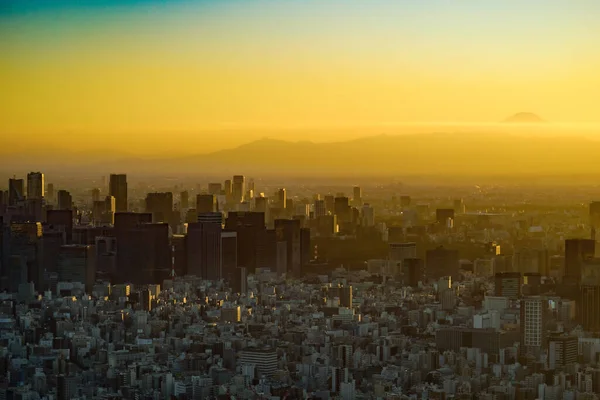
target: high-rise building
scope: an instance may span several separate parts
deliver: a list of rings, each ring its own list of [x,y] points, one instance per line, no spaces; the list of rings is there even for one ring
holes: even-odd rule
[[[528,297],[521,300],[520,311],[521,325],[521,338],[520,347],[522,355],[531,355],[538,356],[545,341],[544,315],[545,311],[543,298],[536,296],[534,297]]]
[[[500,272],[495,274],[495,296],[499,296],[512,298],[516,298],[520,297],[521,293],[522,278],[521,273],[517,272]]]
[[[334,212],[338,219],[338,223],[345,223],[351,221],[351,210],[349,205],[349,201],[348,197],[336,197],[334,200]]]
[[[96,255],[93,246],[85,245],[65,245],[60,248],[57,267],[58,277],[59,281],[70,282],[79,282],[85,285],[86,291],[91,292],[96,276]]]
[[[9,181],[9,198],[8,200],[9,206],[14,206],[21,202],[25,200],[24,184],[24,180],[22,179],[11,178]]]
[[[572,283],[577,283],[581,282],[581,270],[583,262],[587,259],[595,256],[595,240],[589,239],[567,239],[565,242],[565,277],[569,279]]]
[[[222,278],[232,286],[237,279],[236,274],[239,274],[239,271],[237,259],[237,232],[233,231],[223,231],[221,235],[221,252],[222,274]]]
[[[578,319],[583,328],[587,332],[600,332],[600,286],[582,285],[580,288],[580,292],[577,307],[577,313]]]
[[[209,183],[208,186],[208,193],[216,196],[222,194],[222,184],[217,182],[218,183]]]
[[[328,214],[335,214],[335,197],[332,195],[326,195],[324,197],[326,212]]]
[[[261,212],[266,214],[268,209],[268,198],[263,196],[259,197],[255,197],[255,201],[254,210],[257,212]]]
[[[225,180],[223,186],[223,193],[229,201],[231,199],[232,193],[232,181],[228,179],[229,180]]]
[[[362,206],[362,191],[361,187],[357,186],[353,187],[353,202],[354,206],[358,206],[356,207]]]
[[[237,234],[237,241],[238,263],[239,267],[244,267],[248,273],[253,273],[257,266],[256,247],[257,249],[257,239],[262,231],[266,230],[265,221],[265,214],[261,212],[229,212],[225,224],[225,230],[230,231],[235,231]]]
[[[318,199],[314,201],[314,218],[319,218],[317,217],[325,216],[327,213],[325,202],[324,200]]]
[[[275,229],[278,241],[286,242],[287,246],[287,260],[288,272],[291,272],[294,276],[299,277],[301,274],[302,261],[301,250],[301,228],[299,220],[276,219],[275,222]]]
[[[242,175],[235,175],[233,178],[232,193],[233,201],[236,203],[240,203],[244,201],[245,189],[245,177]]]
[[[104,200],[94,201],[92,211],[92,217],[94,222],[101,224],[114,224],[114,216],[116,209],[116,204],[114,196],[106,196]]]
[[[566,366],[574,364],[578,361],[578,339],[576,336],[572,336],[559,333],[553,333],[548,338],[548,361],[550,369],[563,368]]]
[[[97,202],[95,201],[100,201],[100,190],[99,188],[95,188],[91,190],[92,203]]]
[[[216,196],[212,194],[198,194],[196,197],[196,209],[199,214],[218,212],[218,206]]]
[[[55,198],[55,191],[54,184],[50,183],[48,183],[47,186],[46,194],[49,201],[53,202]]]
[[[455,210],[453,209],[448,208],[446,209],[436,209],[436,221],[439,225],[443,226],[447,226],[448,220],[452,220],[453,221],[455,217]]]
[[[222,265],[222,214],[217,212],[199,214],[197,223],[192,223],[188,225],[188,234],[187,244],[188,258],[187,262],[188,270],[188,274],[195,275],[207,280],[219,280],[223,278]]]
[[[425,258],[425,268],[427,277],[430,278],[437,279],[443,276],[452,276],[455,280],[459,280],[459,275],[460,263],[458,250],[445,248],[441,246],[434,249],[427,250]]]
[[[145,199],[145,212],[152,214],[154,222],[170,222],[172,217],[173,209],[173,194],[170,192],[164,192],[162,193],[148,193]]]
[[[406,243],[389,243],[388,248],[389,246],[389,259],[392,261],[402,261],[406,259],[413,258],[417,258],[417,244],[414,242],[410,242]]]
[[[404,284],[413,287],[418,287],[419,281],[423,281],[425,277],[424,264],[422,259],[416,258],[407,258],[403,260],[402,265],[403,278]]]
[[[276,207],[283,209],[285,209],[287,205],[287,196],[286,189],[284,188],[280,188],[277,192],[277,202]]]
[[[189,208],[189,195],[188,191],[182,191],[180,194],[180,209],[185,210]]]
[[[57,193],[57,209],[62,210],[72,210],[73,208],[73,202],[71,194],[68,191],[64,190],[59,190]]]
[[[127,282],[130,268],[130,264],[136,261],[136,251],[145,250],[148,248],[138,249],[134,248],[135,244],[134,231],[141,224],[152,223],[152,215],[147,213],[120,212],[116,212],[114,216],[114,233],[117,243],[116,261],[117,269],[117,275],[115,278],[115,283],[122,283]]]
[[[408,208],[411,204],[411,197],[406,195],[402,195],[404,196],[400,196],[400,204],[401,208]]]
[[[45,183],[44,182],[44,174],[40,172],[30,172],[27,176],[27,198],[32,200],[35,199],[39,200],[44,198]]]
[[[367,203],[362,206],[361,213],[361,225],[365,227],[371,227],[375,225],[374,212],[374,208]]]
[[[73,231],[73,211],[68,209],[60,209],[58,210],[48,210],[46,214],[46,218],[47,224],[51,226],[55,229],[58,228],[64,230],[65,236],[66,244],[72,243]]]
[[[127,178],[126,174],[110,174],[109,190],[109,194],[115,198],[116,204],[116,212],[127,212],[128,208],[128,189]]]
[[[600,229],[600,201],[595,201],[590,203],[589,208],[589,212],[590,224],[592,232],[592,239],[594,240],[596,239],[596,235]]]

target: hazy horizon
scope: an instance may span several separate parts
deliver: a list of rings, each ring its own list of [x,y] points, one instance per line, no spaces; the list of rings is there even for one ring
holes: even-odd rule
[[[356,0],[259,1],[207,0],[190,1],[122,0],[40,0],[18,1],[10,0],[0,3],[0,91],[4,94],[0,111],[0,136],[39,143],[79,151],[100,147],[138,154],[156,154],[175,147],[159,135],[171,136],[183,148],[197,147],[196,153],[225,148],[265,136],[288,140],[339,140],[331,130],[341,128],[352,137],[384,133],[390,126],[495,124],[518,112],[532,112],[555,124],[599,125],[598,107],[600,89],[600,58],[594,50],[600,36],[600,29],[594,18],[600,11],[600,3],[591,1],[572,3],[543,0],[519,1],[511,0],[500,3],[387,0],[364,2]],[[292,132],[308,128],[318,130],[313,134]]]

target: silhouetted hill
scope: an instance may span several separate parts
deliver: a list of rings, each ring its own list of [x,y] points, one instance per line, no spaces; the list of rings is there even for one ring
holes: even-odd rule
[[[600,142],[578,137],[561,137],[525,136],[497,134],[456,134],[435,133],[392,136],[383,135],[342,142],[328,143],[295,142],[267,139],[252,142],[238,147],[209,154],[172,160],[166,170],[188,170],[192,168],[206,168],[231,173],[243,171],[248,174],[277,175],[285,174],[322,175],[378,175],[425,174],[448,175],[561,174],[570,173],[595,173],[597,166],[595,159],[600,149]]]
[[[504,122],[509,123],[538,123],[545,122],[544,120],[537,115],[533,113],[527,112],[520,112],[506,119]]]
[[[224,176],[241,173],[258,177],[293,176],[351,177],[356,176],[416,176],[426,175],[438,177],[483,176],[528,176],[532,175],[565,176],[572,174],[598,175],[600,171],[596,160],[600,150],[600,142],[580,136],[567,137],[489,133],[430,133],[432,134],[381,135],[346,141],[326,143],[297,142],[269,139],[262,139],[233,148],[195,156],[152,159],[116,157],[108,157],[108,161],[100,161],[96,158],[70,165],[70,161],[63,157],[54,160],[31,160],[21,157],[21,163],[29,169],[64,175],[77,174],[81,175],[106,174],[112,171],[123,171],[133,176]],[[1,171],[12,174],[20,172],[15,169],[16,164],[5,159],[0,161]]]

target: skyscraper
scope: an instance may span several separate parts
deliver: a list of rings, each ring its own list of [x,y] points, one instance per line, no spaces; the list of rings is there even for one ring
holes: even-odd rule
[[[54,200],[55,195],[54,184],[50,183],[48,183],[47,186],[46,195],[48,199],[48,200],[53,202]]]
[[[91,190],[92,203],[100,200],[100,190],[99,188],[95,188]]]
[[[287,243],[287,260],[288,272],[290,272],[297,277],[301,275],[302,260],[301,247],[301,226],[299,220],[277,219],[279,220],[275,220],[275,228],[277,239],[277,241],[282,241]]]
[[[72,210],[73,206],[73,202],[71,194],[68,191],[64,190],[59,190],[57,193],[57,208],[60,210]]]
[[[198,215],[206,213],[210,213],[217,212],[218,205],[217,204],[216,196],[212,194],[198,194],[196,197],[196,208]]]
[[[163,192],[161,193],[148,193],[145,200],[145,212],[153,214],[153,222],[169,222],[171,219],[171,215],[173,211],[173,196],[171,192]]]
[[[513,298],[517,298],[520,296],[521,292],[522,277],[520,272],[500,272],[495,274],[495,296],[500,296]]]
[[[544,302],[540,296],[524,298],[521,302],[520,310],[521,326],[521,355],[532,355],[537,356],[544,345],[545,332],[544,323]]]
[[[286,207],[287,199],[286,189],[284,188],[280,188],[277,193],[277,203],[276,207],[283,209],[287,208]]]
[[[209,183],[208,186],[208,193],[216,196],[221,194],[222,188],[222,184],[217,182],[218,183]]]
[[[189,195],[188,191],[182,191],[180,194],[180,209],[184,209],[184,210],[189,208]]]
[[[9,198],[8,200],[9,206],[14,206],[25,199],[24,192],[24,180],[22,179],[11,178],[9,181]]]
[[[595,241],[591,239],[567,239],[565,242],[565,276],[573,283],[581,283],[581,270],[583,262],[587,259],[595,256]]]
[[[245,189],[245,177],[242,175],[235,175],[233,178],[232,194],[233,200],[236,203],[240,203],[244,201]]]
[[[356,206],[361,206],[362,204],[362,191],[361,187],[357,186],[356,186],[354,187],[353,188],[353,204]]]
[[[127,178],[126,174],[110,174],[109,190],[109,194],[115,198],[116,204],[116,212],[126,212],[128,208],[128,192]]]
[[[44,180],[44,174],[40,172],[30,172],[27,176],[27,198],[33,200],[39,200],[44,198],[45,185]]]
[[[216,212],[210,213],[198,214],[198,223],[192,223],[188,225],[188,239],[187,243],[188,259],[188,273],[202,278],[208,280],[219,280],[223,278],[221,249],[222,239],[222,214]]]

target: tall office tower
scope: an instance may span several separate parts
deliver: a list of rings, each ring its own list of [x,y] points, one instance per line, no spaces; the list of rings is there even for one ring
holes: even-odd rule
[[[326,213],[334,215],[335,213],[335,197],[332,195],[327,195],[325,196],[324,197],[325,205],[326,209]]]
[[[44,182],[44,174],[40,172],[30,172],[27,176],[27,199],[35,199],[39,200],[44,198],[45,183]]]
[[[320,199],[316,199],[314,203],[314,218],[319,218],[317,217],[325,216],[327,213],[325,203],[325,201]]]
[[[550,369],[563,368],[566,366],[577,363],[578,358],[578,339],[576,336],[572,336],[559,333],[553,333],[548,338],[548,361]]]
[[[453,207],[455,214],[463,214],[466,212],[466,208],[464,202],[465,201],[461,198],[459,199],[455,199],[453,202]]]
[[[268,209],[268,198],[263,196],[261,197],[255,197],[255,202],[254,209],[257,213],[258,212],[266,213]]]
[[[130,267],[130,263],[135,259],[131,253],[136,250],[147,250],[146,248],[140,249],[135,249],[135,239],[132,232],[142,223],[152,223],[152,215],[147,213],[120,212],[116,212],[114,218],[114,232],[117,242],[117,250],[116,257],[117,273],[114,283],[122,283],[127,282],[128,278],[127,274]]]
[[[283,209],[285,209],[287,205],[287,196],[286,189],[284,188],[280,188],[279,190],[278,188],[276,199],[277,197],[277,202],[276,207]]]
[[[25,200],[24,184],[24,180],[22,179],[11,178],[9,181],[9,198],[8,200],[9,206],[14,206],[21,202]]]
[[[239,270],[237,260],[237,233],[234,231],[222,231],[221,238],[221,256],[222,274],[222,278],[232,286],[237,278],[235,274],[239,274]]]
[[[72,210],[73,208],[73,202],[71,194],[68,191],[64,190],[59,190],[57,193],[57,209],[62,210]]]
[[[153,214],[153,222],[170,222],[172,217],[173,209],[173,194],[170,192],[165,192],[161,193],[147,193],[145,200],[145,212]]]
[[[175,276],[181,277],[187,275],[187,235],[173,235],[171,239],[171,243],[173,251],[173,263]]]
[[[49,183],[47,184],[46,195],[47,199],[51,202],[54,202],[55,198],[55,190],[54,185],[53,183]]]
[[[115,197],[116,203],[116,212],[127,212],[128,208],[128,189],[127,178],[126,174],[110,174],[109,195]]]
[[[521,337],[521,355],[529,355],[538,356],[545,341],[544,312],[545,312],[543,299],[539,296],[523,298],[520,305]]]
[[[520,297],[521,293],[522,276],[520,272],[500,272],[495,274],[495,296],[499,296],[512,298],[516,298]]]
[[[362,206],[363,202],[362,201],[362,191],[361,187],[357,186],[353,187],[353,202],[354,206]]]
[[[64,282],[79,282],[84,284],[87,292],[91,293],[96,276],[96,255],[93,246],[85,245],[65,245],[60,248],[57,266],[58,280]]]
[[[92,218],[94,223],[105,224],[114,224],[114,216],[116,207],[115,198],[112,196],[106,196],[104,200],[94,201],[92,209]]]
[[[374,212],[374,208],[367,203],[362,206],[361,213],[361,225],[365,227],[372,227],[375,225]]]
[[[232,195],[232,181],[230,180],[225,180],[223,186],[223,193],[227,198],[229,201]]]
[[[424,280],[425,276],[425,272],[423,260],[418,258],[407,258],[403,260],[402,265],[403,281],[405,285],[413,287],[417,287],[420,281]]]
[[[222,184],[217,182],[218,183],[209,183],[208,186],[208,193],[216,196],[222,194]]]
[[[100,190],[99,188],[95,188],[91,190],[91,193],[92,203],[97,202],[95,201],[100,201]]]
[[[141,223],[125,233],[125,245],[120,247],[117,240],[117,257],[123,246],[125,251],[125,268],[117,271],[123,282],[132,283],[136,285],[140,285],[161,283],[164,279],[168,279],[171,275],[172,267],[172,248],[170,244],[169,231],[169,227],[167,223]]]
[[[217,203],[216,196],[212,194],[198,194],[196,197],[196,208],[198,215],[206,213],[212,213],[218,211],[218,207]]]
[[[577,284],[581,282],[581,268],[583,263],[586,259],[594,257],[595,253],[595,241],[591,239],[567,239],[565,242],[565,276],[569,281]]]
[[[222,279],[223,275],[222,270],[222,214],[217,212],[199,214],[197,223],[188,224],[187,243],[188,259],[187,263],[188,267],[188,274],[194,275],[206,280],[210,280],[214,281]]]
[[[286,242],[287,246],[287,260],[288,272],[297,277],[301,276],[302,261],[301,252],[301,226],[299,220],[276,219],[275,222],[275,229],[278,242],[279,241]]]
[[[404,196],[400,196],[400,204],[401,208],[408,208],[411,204],[411,197],[406,195],[402,195]]]
[[[548,274],[549,266],[549,257],[547,249],[543,249],[523,247],[519,247],[514,249],[513,258],[513,270],[523,273],[539,273],[545,276]]]
[[[338,231],[337,217],[334,215],[325,215],[317,218],[316,223],[317,236],[322,237],[330,237],[336,234]]]
[[[440,246],[434,249],[426,250],[425,267],[427,277],[430,278],[437,279],[444,276],[452,276],[453,279],[458,280],[460,279],[459,274],[460,264],[458,250],[445,248]]]
[[[311,244],[311,233],[310,228],[300,228],[300,259],[301,269],[305,268],[313,257],[313,248]]]
[[[586,332],[600,332],[600,286],[582,285],[580,288],[580,292],[577,304],[577,319]]]
[[[68,244],[72,243],[73,231],[73,211],[68,209],[64,210],[48,210],[46,217],[47,224],[55,229],[60,229],[64,230],[66,243],[64,244]]]
[[[454,221],[455,215],[455,210],[453,209],[436,209],[436,221],[439,225],[446,226],[449,219]]]
[[[232,195],[233,201],[236,203],[240,203],[244,201],[245,187],[245,177],[242,175],[235,175],[233,178]]]
[[[261,231],[266,230],[265,221],[265,214],[261,212],[229,212],[225,224],[225,230],[230,231],[235,231],[237,234],[238,266],[246,268],[247,273],[254,273],[257,266],[256,261],[256,253],[257,239]]]
[[[392,261],[402,261],[409,258],[417,258],[417,244],[413,242],[408,242],[406,243],[389,243],[388,248],[389,246],[389,259]]]
[[[189,192],[187,191],[182,191],[180,194],[180,209],[185,210],[189,208]]]
[[[334,213],[338,218],[338,222],[342,223],[351,222],[351,210],[349,204],[349,199],[346,197],[336,197],[334,201]]]
[[[286,273],[287,269],[282,271],[277,264],[277,236],[275,230],[269,229],[258,231],[256,239],[255,252],[256,250],[256,264],[257,268],[268,268],[275,272],[277,271],[280,275]],[[287,266],[287,260],[282,263]]]

